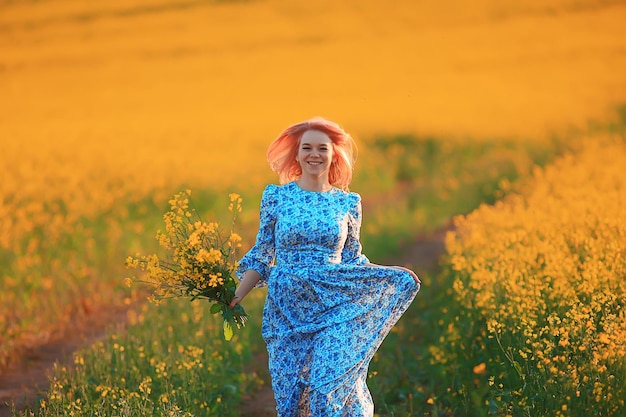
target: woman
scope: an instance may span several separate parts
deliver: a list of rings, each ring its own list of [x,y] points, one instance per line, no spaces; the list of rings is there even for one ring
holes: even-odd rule
[[[346,191],[352,177],[353,159],[353,139],[339,126],[320,117],[290,126],[269,146],[267,157],[271,166],[279,175],[282,186],[268,185],[263,193],[260,212],[260,227],[255,245],[241,260],[237,273],[241,281],[231,307],[240,302],[254,286],[269,285],[264,309],[262,331],[269,355],[269,365],[279,417],[307,416],[346,417],[372,416],[374,407],[366,383],[369,362],[387,334],[408,307],[419,290],[420,280],[414,272],[402,267],[386,267],[373,264],[362,254],[360,241],[361,209],[360,195]]]

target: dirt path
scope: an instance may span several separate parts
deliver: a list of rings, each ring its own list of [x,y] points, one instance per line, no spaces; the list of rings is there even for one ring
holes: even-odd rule
[[[426,272],[432,272],[436,270],[440,256],[444,253],[445,249],[444,242],[446,233],[451,227],[446,227],[431,234],[420,236],[390,263],[407,266],[415,270],[418,274]],[[264,379],[265,385],[257,392],[244,400],[240,409],[240,413],[241,417],[275,417],[276,415],[274,398],[270,383],[269,373],[267,369],[267,355],[259,355],[254,362],[255,366],[254,370]]]
[[[0,373],[0,417],[12,417],[12,403],[18,411],[36,403],[41,392],[47,390],[49,384],[48,377],[54,368],[54,364],[57,363],[62,366],[69,366],[73,364],[73,352],[90,345],[104,338],[107,330],[113,325],[124,327],[127,321],[127,308],[121,308],[114,309],[104,309],[94,312],[82,320],[67,325],[64,332],[51,335],[50,339],[44,344],[24,351],[19,361]]]

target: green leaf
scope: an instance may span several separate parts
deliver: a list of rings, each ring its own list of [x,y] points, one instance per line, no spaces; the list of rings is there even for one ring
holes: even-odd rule
[[[236,304],[233,309],[233,313],[237,315],[246,315],[244,307],[240,304]]]
[[[217,304],[212,304],[210,308],[210,313],[215,314],[222,311],[224,306],[222,304],[216,303]]]
[[[226,341],[230,341],[232,338],[234,333],[233,328],[229,321],[225,320],[224,321],[224,337]]]
[[[522,366],[517,361],[513,360],[512,363],[515,369],[518,373],[522,380],[525,380],[525,376],[523,372]]]

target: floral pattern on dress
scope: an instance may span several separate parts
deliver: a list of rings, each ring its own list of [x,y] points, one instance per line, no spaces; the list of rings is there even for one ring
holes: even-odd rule
[[[419,286],[408,272],[388,267],[373,266],[361,251],[360,235],[361,217],[361,199],[359,195],[334,188],[327,192],[304,191],[293,181],[282,186],[268,185],[263,193],[260,211],[260,226],[255,244],[241,260],[237,273],[241,279],[245,270],[254,269],[262,276],[258,286],[269,286],[263,314],[262,333],[268,349],[270,373],[279,417],[313,416],[342,417],[373,416],[374,407],[366,382],[369,363],[386,336],[408,307],[419,290]]]

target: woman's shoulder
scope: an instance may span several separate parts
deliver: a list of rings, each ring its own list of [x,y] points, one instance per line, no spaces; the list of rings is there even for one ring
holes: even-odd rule
[[[263,204],[268,205],[273,205],[276,201],[278,197],[277,195],[279,186],[278,186],[274,184],[269,184],[263,189],[261,200]]]
[[[267,184],[264,189],[263,194],[269,194],[276,193],[278,188],[282,187],[281,186],[274,184]]]
[[[335,188],[336,192],[341,198],[347,200],[351,205],[355,205],[361,202],[361,197],[359,193],[340,189],[341,188]]]
[[[279,185],[275,184],[267,184],[263,192],[262,197],[265,200],[274,200],[279,199],[287,192],[289,192],[290,184],[292,183],[283,184]]]

